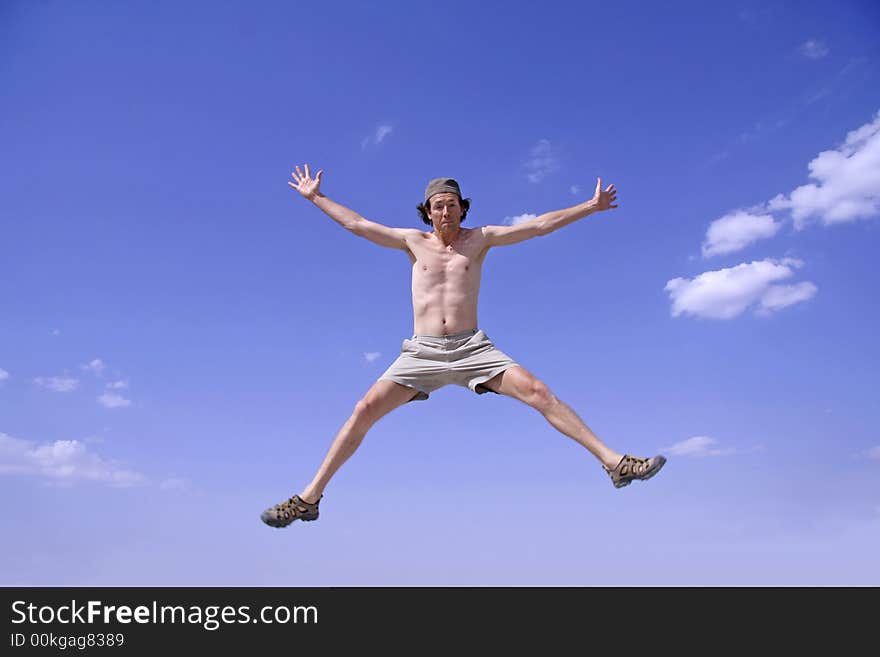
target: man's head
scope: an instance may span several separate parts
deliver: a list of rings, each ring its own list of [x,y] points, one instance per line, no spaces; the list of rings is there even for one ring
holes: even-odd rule
[[[425,201],[416,207],[423,222],[440,230],[444,227],[454,230],[465,218],[470,205],[470,199],[462,199],[459,183],[451,178],[435,178],[428,183],[425,192]]]

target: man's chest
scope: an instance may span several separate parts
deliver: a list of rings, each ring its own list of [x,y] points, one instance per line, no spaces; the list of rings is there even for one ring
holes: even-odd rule
[[[462,275],[480,268],[486,254],[486,250],[480,239],[479,231],[470,231],[467,235],[446,246],[432,236],[427,236],[413,245],[411,259],[414,271],[431,272],[436,275],[445,274],[455,274]]]

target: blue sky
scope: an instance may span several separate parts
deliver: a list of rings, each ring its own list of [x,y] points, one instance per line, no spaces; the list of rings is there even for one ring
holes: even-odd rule
[[[0,277],[0,485],[4,552],[0,582],[9,585],[549,585],[880,584],[880,404],[876,254],[880,203],[880,12],[872,2],[696,3],[437,3],[5,2],[0,9],[0,218],[5,276]],[[324,168],[323,193],[375,221],[398,227],[422,227],[414,208],[431,177],[455,176],[473,203],[465,226],[508,223],[589,199],[598,175],[618,188],[620,209],[589,217],[551,235],[490,252],[483,273],[479,323],[498,346],[548,384],[607,444],[622,452],[670,457],[661,476],[617,491],[592,456],[519,401],[447,387],[382,419],[326,490],[320,521],[273,531],[260,523],[258,513],[306,485],[354,404],[391,362],[412,330],[408,258],[344,231],[285,185],[296,163]]]

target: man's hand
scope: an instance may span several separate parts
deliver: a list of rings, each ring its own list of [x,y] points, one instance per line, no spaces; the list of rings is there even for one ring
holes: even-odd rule
[[[616,191],[613,184],[609,185],[603,192],[601,178],[598,178],[595,193],[592,202],[598,212],[612,208],[617,208],[618,206],[613,204],[616,200]]]
[[[305,174],[301,171],[299,165],[295,166],[295,171],[291,174],[295,183],[288,181],[288,185],[297,190],[303,196],[309,200],[314,200],[314,198],[320,195],[320,187],[323,170],[319,170],[313,180],[311,177],[308,164],[304,164]]]

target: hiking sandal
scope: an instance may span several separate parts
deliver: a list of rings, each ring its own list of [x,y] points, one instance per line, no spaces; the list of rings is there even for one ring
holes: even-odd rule
[[[666,462],[666,458],[660,455],[650,458],[640,458],[629,455],[625,455],[614,469],[610,470],[604,466],[602,467],[609,475],[615,487],[620,488],[627,486],[634,480],[647,480],[657,474]]]
[[[289,499],[270,508],[265,510],[261,515],[261,520],[266,524],[273,527],[280,528],[285,527],[295,520],[312,521],[317,519],[319,515],[319,504],[322,497],[315,503],[310,503],[306,502],[298,495],[294,495]]]

